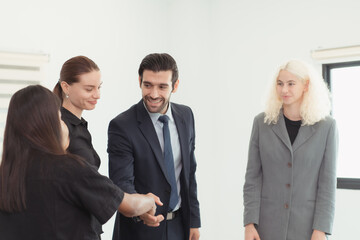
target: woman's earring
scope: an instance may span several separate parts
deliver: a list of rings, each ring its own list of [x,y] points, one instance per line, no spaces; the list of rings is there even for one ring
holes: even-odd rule
[[[69,98],[69,96],[70,95],[66,94],[66,98]]]

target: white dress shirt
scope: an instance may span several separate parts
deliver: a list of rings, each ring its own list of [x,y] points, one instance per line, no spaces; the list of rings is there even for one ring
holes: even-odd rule
[[[180,174],[182,169],[181,154],[181,150],[178,133],[176,125],[174,119],[172,115],[171,107],[171,103],[169,103],[168,109],[166,113],[163,115],[167,115],[169,118],[169,122],[168,122],[170,134],[172,148],[174,161],[175,174],[179,199],[179,201],[175,207],[173,211],[175,211],[179,209],[181,205],[180,184]],[[163,123],[157,119],[163,114],[157,113],[152,113],[148,111],[150,117],[154,126],[163,154],[164,153],[164,149],[163,128]],[[147,109],[145,104],[144,103],[145,109]]]

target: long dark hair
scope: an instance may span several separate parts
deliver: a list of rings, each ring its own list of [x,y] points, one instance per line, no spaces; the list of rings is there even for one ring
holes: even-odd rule
[[[26,209],[26,203],[25,199],[26,191],[25,186],[26,174],[26,170],[32,157],[36,152],[57,155],[64,155],[65,151],[62,146],[61,128],[59,114],[60,103],[58,98],[49,90],[39,85],[33,85],[24,88],[16,92],[12,97],[9,105],[4,135],[2,159],[0,167],[0,210],[7,212],[16,212]]]
[[[61,102],[62,102],[65,96],[61,87],[60,83],[63,81],[70,85],[74,83],[79,82],[79,77],[80,75],[94,71],[99,71],[99,68],[94,61],[93,61],[87,57],[83,56],[78,56],[71,58],[64,63],[61,69],[60,74],[60,79],[55,86],[53,90],[54,93],[60,98]]]

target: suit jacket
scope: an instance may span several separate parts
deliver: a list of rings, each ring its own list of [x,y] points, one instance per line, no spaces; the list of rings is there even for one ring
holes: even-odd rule
[[[164,205],[157,208],[157,214],[162,214],[166,216],[169,203],[171,187],[168,181],[161,148],[152,121],[141,100],[138,104],[134,105],[129,109],[116,117],[110,122],[108,132],[109,175],[113,182],[123,190],[128,193],[138,193],[145,194],[150,192],[156,195],[160,198]],[[195,176],[196,164],[194,153],[195,147],[195,140],[194,119],[193,114],[190,108],[186,106],[172,103],[172,112],[178,132],[181,151],[182,170],[180,176],[180,181],[181,187],[180,192],[182,200],[181,206],[186,239],[188,239],[190,227],[195,228],[200,227],[200,220],[199,203],[197,199],[197,185]],[[141,222],[137,222],[118,213],[116,217],[113,240],[126,239],[146,240],[161,239],[165,229],[165,220],[161,223],[159,227],[148,227]]]
[[[257,115],[254,120],[249,149],[249,155],[244,187],[244,225],[254,222],[262,240],[301,240],[310,239],[314,228],[331,235],[334,213],[336,181],[336,163],[338,139],[335,121],[330,116],[311,126],[301,126],[293,145],[291,145],[282,111],[277,124],[270,124],[264,123],[264,113]]]

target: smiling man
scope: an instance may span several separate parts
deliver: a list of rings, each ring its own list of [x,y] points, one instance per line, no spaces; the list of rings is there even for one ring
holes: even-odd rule
[[[196,162],[194,154],[195,146],[195,134],[193,113],[189,107],[170,102],[171,94],[177,91],[179,83],[177,66],[175,60],[168,54],[159,54],[155,53],[146,56],[142,61],[139,68],[139,82],[142,93],[142,100],[126,111],[120,114],[110,122],[108,132],[109,175],[113,182],[126,192],[131,193],[153,193],[162,199],[163,206],[158,206],[156,215],[162,214],[166,220],[159,222],[152,222],[147,214],[134,218],[128,218],[119,213],[116,217],[113,240],[127,239],[138,240],[199,240],[200,217],[199,204],[197,197],[197,185],[195,176],[196,168]]]

